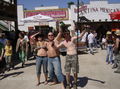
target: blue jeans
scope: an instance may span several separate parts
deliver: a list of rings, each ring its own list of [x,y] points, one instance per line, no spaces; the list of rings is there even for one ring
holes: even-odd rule
[[[5,56],[6,66],[8,68],[10,68],[11,64],[11,56]]]
[[[61,66],[60,57],[56,57],[52,58],[48,58],[48,70],[50,78],[50,80],[53,80],[55,76],[54,77],[54,72],[59,82],[63,82],[64,80],[64,78],[62,72]]]
[[[46,74],[48,73],[48,68],[47,70],[48,62],[48,58],[46,57],[37,56],[36,59],[36,74],[39,76],[41,73],[41,67],[43,64],[43,73]]]
[[[93,45],[96,49],[98,45],[97,43],[97,39],[95,37]]]
[[[89,47],[90,53],[93,53],[93,47],[94,43],[89,43]]]
[[[106,62],[111,62],[112,64],[113,58],[113,46],[112,45],[108,45],[107,48],[107,53]]]

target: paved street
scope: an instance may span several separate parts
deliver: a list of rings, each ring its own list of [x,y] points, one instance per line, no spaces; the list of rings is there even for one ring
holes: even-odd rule
[[[80,69],[79,78],[78,80],[79,84],[78,89],[120,89],[120,74],[116,74],[114,73],[114,69],[110,68],[113,66],[111,64],[107,65],[105,62],[105,58],[106,52],[105,50],[101,50],[99,49],[97,53],[94,54],[96,55],[86,54],[80,54],[79,57]],[[16,66],[15,70],[9,71],[11,72],[6,72],[6,77],[0,76],[0,89],[33,89],[61,89],[61,88],[60,84],[55,85],[51,86],[42,84],[39,86],[35,86],[36,84],[35,64],[35,60],[31,60],[26,62],[26,67],[24,68],[20,68],[21,66],[21,64],[16,65]],[[61,59],[63,72],[65,75],[64,68],[65,56],[61,56]],[[44,81],[44,77],[42,74],[41,81],[42,82]]]

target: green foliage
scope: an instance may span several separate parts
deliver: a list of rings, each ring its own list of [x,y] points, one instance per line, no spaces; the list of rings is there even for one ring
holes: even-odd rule
[[[74,2],[71,1],[67,3],[68,5],[68,7],[69,9],[71,5],[74,5]]]

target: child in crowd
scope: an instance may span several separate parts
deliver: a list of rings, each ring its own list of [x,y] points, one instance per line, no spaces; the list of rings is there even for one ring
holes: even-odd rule
[[[5,46],[4,51],[4,55],[6,63],[6,67],[9,72],[11,65],[12,50],[12,46],[10,40],[7,40]]]

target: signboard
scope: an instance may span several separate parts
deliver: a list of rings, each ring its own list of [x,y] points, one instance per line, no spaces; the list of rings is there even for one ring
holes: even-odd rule
[[[30,10],[24,11],[24,17],[27,17],[35,15],[40,14],[44,15],[49,16],[57,20],[67,20],[68,18],[68,9],[67,8],[64,8],[60,9],[55,9],[41,10],[32,10],[28,11]]]
[[[104,7],[100,6],[102,7],[89,7],[85,5],[83,6],[80,8],[79,7],[79,12],[81,15],[89,13],[94,13],[95,11],[95,13],[99,12],[108,13],[108,14],[112,12],[115,12],[120,11],[120,8],[113,8],[115,9],[111,8]],[[74,12],[77,13],[77,9],[75,7]]]

